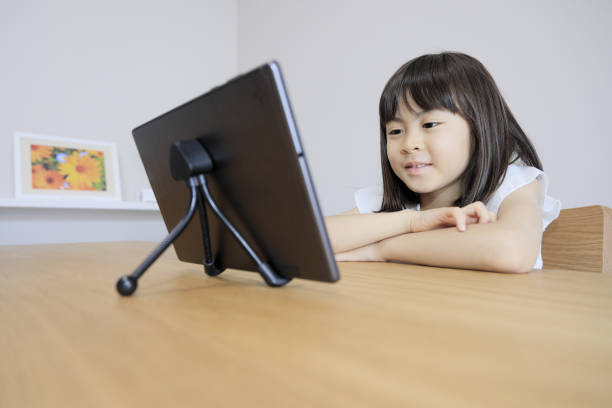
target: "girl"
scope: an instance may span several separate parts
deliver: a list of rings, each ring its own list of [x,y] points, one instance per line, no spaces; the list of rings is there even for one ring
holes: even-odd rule
[[[559,215],[561,203],[547,195],[548,181],[536,151],[510,111],[490,74],[478,60],[461,53],[444,52],[439,54],[423,55],[404,64],[387,82],[380,99],[380,145],[383,187],[361,189],[355,193],[356,207],[348,212],[325,218],[337,261],[398,261],[436,266],[519,273],[543,267],[540,249],[543,230]]]

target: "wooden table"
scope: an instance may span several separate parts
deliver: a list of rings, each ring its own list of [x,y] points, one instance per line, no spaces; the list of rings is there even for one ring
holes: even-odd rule
[[[341,406],[354,407],[461,406],[612,407],[612,276],[602,274],[553,270],[514,275],[424,267],[389,263],[340,263],[341,280],[334,284],[297,280],[282,288],[268,288],[256,273],[230,270],[215,278],[205,277],[200,266],[179,262],[169,250],[140,281],[140,286],[133,298],[121,298],[113,287],[120,274],[129,273],[154,246],[151,242],[11,246],[0,247],[0,407],[208,407],[241,406],[248,407]]]

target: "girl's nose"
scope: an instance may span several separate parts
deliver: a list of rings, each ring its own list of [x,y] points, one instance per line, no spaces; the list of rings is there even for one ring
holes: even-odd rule
[[[423,145],[423,138],[417,135],[410,135],[406,136],[402,147],[402,151],[404,151],[407,153],[414,151],[422,150],[424,146]]]

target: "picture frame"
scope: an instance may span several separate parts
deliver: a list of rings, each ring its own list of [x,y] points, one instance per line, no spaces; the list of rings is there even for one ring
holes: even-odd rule
[[[56,199],[84,201],[95,200],[121,200],[121,194],[117,148],[115,143],[92,140],[67,138],[21,132],[15,132],[14,139],[15,155],[15,199]]]

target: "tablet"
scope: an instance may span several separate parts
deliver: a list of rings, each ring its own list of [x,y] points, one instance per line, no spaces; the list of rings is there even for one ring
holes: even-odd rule
[[[236,78],[134,129],[132,133],[166,226],[169,232],[184,215],[189,204],[189,191],[186,183],[172,179],[170,168],[170,148],[175,142],[196,139],[202,143],[212,157],[214,170],[206,176],[209,189],[219,208],[253,248],[258,255],[284,277],[309,279],[331,282],[337,281],[339,276],[303,148],[278,63],[270,62]],[[212,251],[220,267],[254,271],[258,271],[255,264],[228,229],[219,220],[207,205],[207,210]],[[203,240],[199,214],[197,213],[173,245],[179,259],[186,262],[203,264],[204,255]]]

